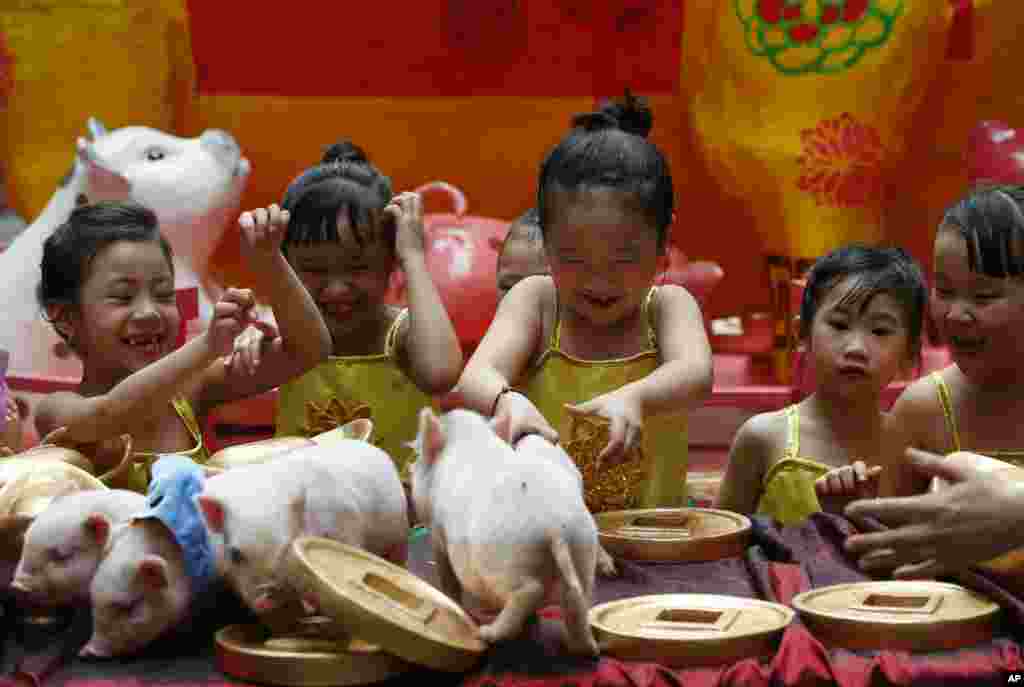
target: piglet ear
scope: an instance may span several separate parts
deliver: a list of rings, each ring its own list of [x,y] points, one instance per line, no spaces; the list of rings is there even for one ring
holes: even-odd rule
[[[439,456],[445,445],[444,431],[438,418],[430,407],[425,407],[420,412],[419,441],[423,457],[428,465],[433,463]]]
[[[106,516],[100,513],[92,513],[86,517],[84,528],[89,536],[93,539],[100,548],[104,547],[109,539],[111,528],[111,522]]]
[[[169,583],[167,565],[163,558],[152,555],[147,555],[141,559],[138,569],[137,574],[140,579],[148,588],[155,589],[161,589],[166,587]]]
[[[202,513],[208,527],[212,533],[224,533],[225,513],[222,502],[218,499],[212,496],[201,494],[195,497],[197,505]]]

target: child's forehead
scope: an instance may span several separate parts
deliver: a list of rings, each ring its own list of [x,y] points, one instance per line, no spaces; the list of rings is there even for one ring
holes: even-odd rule
[[[90,262],[89,269],[89,276],[115,277],[119,274],[146,275],[171,273],[172,268],[160,243],[156,241],[139,241],[119,240],[106,245],[99,249]]]
[[[649,223],[648,213],[637,193],[625,189],[603,186],[584,186],[573,189],[551,188],[550,195],[552,206],[551,218],[555,223],[578,221],[581,217],[591,221],[604,217],[606,221],[623,221]]]
[[[384,241],[379,239],[375,240],[373,235],[363,236],[363,242],[359,243],[351,232],[339,233],[338,240],[300,241],[292,243],[288,246],[289,255],[304,260],[313,260],[331,262],[343,261],[355,259],[370,260],[387,259],[390,255],[389,249]]]
[[[828,287],[821,305],[821,310],[840,310],[856,316],[891,315],[902,321],[907,315],[905,306],[896,296],[887,290],[877,288],[867,283],[864,275],[847,275],[839,278]]]

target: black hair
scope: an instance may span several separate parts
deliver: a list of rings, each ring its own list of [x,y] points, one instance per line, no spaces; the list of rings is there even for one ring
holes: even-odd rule
[[[948,209],[944,215],[941,225],[956,228],[966,242],[969,266],[972,271],[991,277],[1001,278],[1024,275],[1024,185],[980,185]]]
[[[151,209],[132,201],[104,201],[75,207],[66,222],[56,228],[44,241],[41,265],[41,280],[37,290],[37,298],[44,311],[51,305],[78,305],[81,287],[86,280],[91,262],[106,246],[119,241],[158,242],[173,273],[173,254],[170,244],[160,232],[156,214]]]
[[[599,111],[576,116],[572,122],[573,128],[547,156],[540,168],[537,206],[542,232],[551,220],[551,203],[548,194],[552,189],[571,191],[581,188],[613,188],[634,194],[644,212],[656,227],[659,251],[663,249],[674,208],[673,185],[668,162],[659,149],[646,138],[653,126],[653,116],[645,101],[635,97],[627,90],[624,100],[605,103]]]
[[[366,231],[373,226],[379,212],[392,200],[392,189],[390,179],[379,172],[360,147],[347,140],[342,140],[326,149],[319,164],[298,176],[289,186],[282,202],[282,208],[290,212],[290,220],[283,243],[283,248],[292,243],[314,243],[339,240],[337,229],[337,216],[340,209],[347,209],[355,240],[362,245],[366,237]],[[389,224],[383,226],[385,240],[392,246],[394,241],[394,227]]]
[[[854,277],[856,281],[842,299],[843,304],[860,304],[861,309],[866,308],[877,294],[884,293],[893,298],[902,308],[908,330],[909,347],[915,361],[919,356],[927,301],[928,289],[923,272],[918,264],[906,251],[897,247],[869,246],[861,244],[849,244],[834,250],[816,260],[808,274],[800,311],[800,334],[803,339],[809,338],[815,316],[830,291],[844,278]]]
[[[544,239],[541,232],[539,216],[536,208],[530,208],[512,222],[506,235],[502,243],[502,249],[510,240],[523,240],[529,243],[539,242]]]

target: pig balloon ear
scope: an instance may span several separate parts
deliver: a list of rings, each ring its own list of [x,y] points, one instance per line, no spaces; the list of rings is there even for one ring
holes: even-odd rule
[[[109,539],[111,528],[111,522],[106,516],[100,513],[92,513],[85,520],[84,527],[88,534],[97,544],[100,548],[104,547]]]
[[[154,589],[162,589],[168,585],[167,563],[161,558],[153,555],[149,555],[142,558],[139,564],[137,575],[147,587]]]
[[[424,407],[420,413],[420,444],[423,457],[429,465],[436,460],[444,447],[445,441],[444,432],[439,419],[430,407]]]
[[[223,533],[225,521],[225,513],[223,505],[219,500],[211,496],[201,494],[196,497],[196,502],[206,522],[208,528],[214,533]]]
[[[490,422],[492,428],[499,438],[510,444],[510,432],[511,422],[510,417],[507,412],[500,412],[494,416]]]

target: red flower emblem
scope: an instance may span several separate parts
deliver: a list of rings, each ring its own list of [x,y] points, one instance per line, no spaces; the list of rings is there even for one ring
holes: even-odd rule
[[[818,204],[839,207],[865,206],[881,196],[881,168],[884,150],[879,133],[874,127],[857,121],[850,113],[843,113],[838,118],[822,120],[815,128],[801,131],[803,154],[797,159],[803,170],[796,184],[800,190],[814,195]]]

